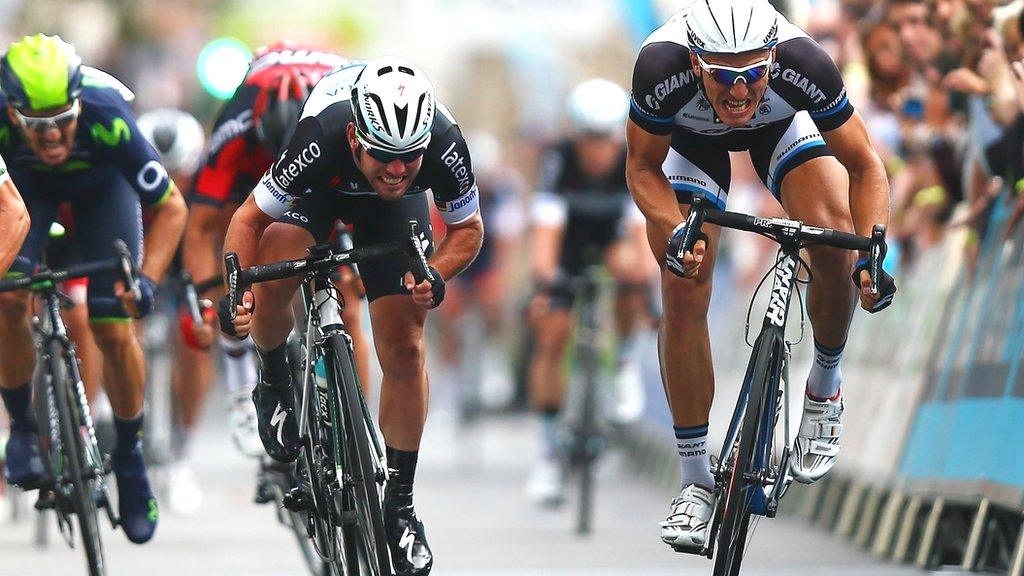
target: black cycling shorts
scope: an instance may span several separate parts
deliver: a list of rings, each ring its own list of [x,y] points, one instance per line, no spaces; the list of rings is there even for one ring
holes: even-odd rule
[[[344,195],[334,191],[322,189],[313,191],[299,199],[278,221],[298,226],[310,232],[317,243],[327,243],[338,219],[352,226],[352,240],[355,247],[405,240],[409,237],[409,220],[416,220],[425,253],[429,256],[435,250],[429,214],[428,196],[425,192],[405,196],[396,201],[386,201],[374,195]],[[395,254],[384,258],[359,264],[359,270],[369,302],[387,295],[408,295],[404,282],[404,276],[410,270],[405,255]]]

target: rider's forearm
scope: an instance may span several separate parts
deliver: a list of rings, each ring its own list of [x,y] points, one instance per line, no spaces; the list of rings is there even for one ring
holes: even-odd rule
[[[182,254],[184,268],[196,282],[204,282],[212,278],[221,276],[221,268],[217,256],[216,247],[219,242],[217,227],[207,226],[200,222],[194,222],[190,220],[185,232],[185,236]],[[221,293],[219,288],[210,290],[208,294]]]
[[[467,221],[456,226],[449,226],[447,234],[429,260],[429,264],[437,270],[445,280],[449,280],[461,272],[471,264],[478,254],[482,244],[484,231],[482,220],[478,214]]]
[[[30,220],[28,212],[20,195],[11,182],[8,181],[0,186],[0,239],[2,243],[0,247],[0,275],[6,273],[18,252],[29,230]]]
[[[230,222],[224,241],[223,250],[225,254],[233,252],[237,254],[241,268],[253,266],[260,239],[265,229],[273,220],[261,211],[250,196],[235,213]]]
[[[185,201],[176,187],[172,183],[172,191],[165,201],[153,210],[153,218],[150,226],[145,236],[145,254],[140,272],[158,284],[174,256],[183,235],[188,211]]]
[[[882,224],[888,227],[889,221],[889,188],[887,176],[884,167],[879,159],[875,157],[873,162],[867,162],[865,166],[858,170],[849,170],[850,180],[850,209],[856,233],[862,236],[870,236],[874,224]]]
[[[632,162],[627,164],[626,175],[627,185],[634,201],[649,223],[654,225],[663,239],[667,242],[673,230],[683,219],[676,196],[669,183],[663,171],[658,167],[637,164]]]
[[[534,228],[531,236],[530,259],[530,268],[533,280],[546,283],[554,280],[558,269],[559,251],[564,235],[564,227],[540,226]]]

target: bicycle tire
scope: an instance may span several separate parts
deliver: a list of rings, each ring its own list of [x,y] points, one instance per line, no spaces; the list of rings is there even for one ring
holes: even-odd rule
[[[579,484],[579,493],[576,518],[576,531],[578,535],[585,536],[591,532],[595,484],[594,479],[594,471],[596,456],[596,440],[598,402],[597,385],[597,359],[593,349],[589,349],[590,344],[585,344],[581,347],[580,360],[583,369],[580,381],[583,387],[580,403],[580,421],[575,424],[574,437],[573,457]]]
[[[738,576],[746,546],[746,540],[751,514],[749,498],[750,490],[756,487],[744,478],[753,466],[754,450],[759,441],[765,405],[766,391],[778,388],[776,365],[778,345],[774,332],[765,331],[759,336],[752,359],[752,364],[745,377],[745,385],[749,385],[742,425],[738,433],[738,441],[725,494],[726,501],[718,533],[718,539],[714,570],[714,576]]]
[[[361,555],[370,574],[374,576],[390,576],[392,571],[383,516],[381,487],[369,436],[371,429],[364,419],[351,353],[345,339],[340,334],[329,337],[328,358],[334,368],[330,376],[339,395],[339,406],[344,424],[344,470],[351,478],[353,502],[359,525],[359,535],[357,553]]]
[[[59,344],[53,343],[50,347],[50,356],[49,360],[54,394],[60,419],[61,432],[66,470],[65,477],[71,479],[72,488],[71,495],[72,510],[76,517],[87,562],[89,576],[106,576],[106,567],[99,526],[97,505],[94,496],[95,478],[84,470],[83,462],[86,461],[88,448],[81,431],[82,423],[77,408],[77,400],[72,387],[69,383],[62,348]]]

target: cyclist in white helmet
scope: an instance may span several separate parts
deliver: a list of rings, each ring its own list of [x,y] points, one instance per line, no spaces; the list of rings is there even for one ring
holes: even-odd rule
[[[225,241],[224,252],[237,252],[241,266],[302,257],[309,246],[324,241],[338,217],[353,224],[353,242],[358,247],[408,238],[408,222],[416,219],[436,282],[415,284],[403,256],[359,264],[369,304],[375,346],[383,374],[380,397],[380,427],[385,440],[390,473],[383,500],[386,530],[397,575],[421,576],[430,573],[433,558],[413,506],[413,482],[427,407],[427,378],[424,366],[424,325],[428,311],[444,300],[444,283],[471,264],[482,243],[483,226],[478,207],[478,193],[468,149],[456,121],[434,97],[434,89],[422,70],[400,57],[384,57],[335,69],[317,83],[304,105],[300,121],[283,152],[232,218]],[[258,284],[245,295],[233,322],[225,305],[221,309],[221,328],[226,334],[241,337],[251,333],[261,365],[260,379],[254,394],[261,439],[270,456],[285,463],[296,459],[300,446],[285,341],[293,323],[288,303],[297,286],[297,280]],[[428,203],[432,197],[448,228],[444,241],[435,247],[429,222]]]
[[[714,386],[707,318],[714,260],[720,234],[718,226],[704,225],[707,238],[698,241],[693,253],[681,253],[684,217],[694,193],[720,208],[725,207],[730,179],[729,151],[748,150],[760,178],[793,219],[870,236],[873,225],[888,223],[888,185],[884,168],[871,145],[863,122],[849,101],[838,69],[821,47],[777,12],[767,0],[695,0],[645,40],[634,68],[626,173],[631,193],[647,219],[651,247],[662,268],[664,320],[660,335],[662,372],[672,414],[682,470],[682,489],[662,527],[662,540],[681,552],[698,552],[705,543],[712,512],[715,480],[710,470],[707,447],[707,426]],[[840,362],[858,291],[862,307],[875,313],[889,304],[896,288],[890,276],[883,277],[878,294],[871,294],[866,258],[855,261],[850,252],[819,246],[807,249],[814,280],[808,291],[808,310],[815,338],[815,361],[808,378],[804,414],[790,462],[791,474],[801,482],[814,482],[832,467],[839,450],[842,407]]]
[[[572,310],[576,295],[568,289],[567,280],[584,275],[588,266],[605,264],[618,285],[615,308],[616,327],[620,341],[618,396],[612,415],[625,422],[640,416],[643,400],[639,369],[630,339],[645,311],[645,287],[653,269],[636,263],[647,263],[644,219],[630,198],[625,179],[626,150],[623,136],[628,110],[628,93],[617,84],[599,77],[579,84],[569,94],[565,105],[571,134],[548,150],[540,162],[540,176],[531,211],[531,272],[537,288],[529,311],[536,338],[528,375],[531,403],[541,419],[541,455],[527,480],[527,496],[538,505],[554,506],[563,501],[563,480],[557,428],[565,393],[564,355],[572,330]]]

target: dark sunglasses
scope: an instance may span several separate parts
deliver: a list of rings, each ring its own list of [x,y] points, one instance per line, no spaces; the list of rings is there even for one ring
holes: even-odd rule
[[[758,82],[768,74],[771,68],[772,60],[770,56],[765,60],[740,68],[708,64],[698,53],[697,58],[701,68],[711,76],[718,83],[728,86],[732,86],[741,80],[748,85]]]
[[[27,116],[23,115],[20,111],[14,110],[15,115],[19,123],[24,129],[42,133],[44,133],[52,127],[62,130],[70,126],[78,117],[80,110],[80,100],[75,100],[70,109],[52,116],[43,117]]]
[[[360,145],[367,153],[370,157],[379,162],[387,164],[398,160],[405,164],[409,164],[416,161],[424,155],[426,147],[417,148],[403,153],[395,153],[377,149],[369,145],[357,134],[356,138]]]

